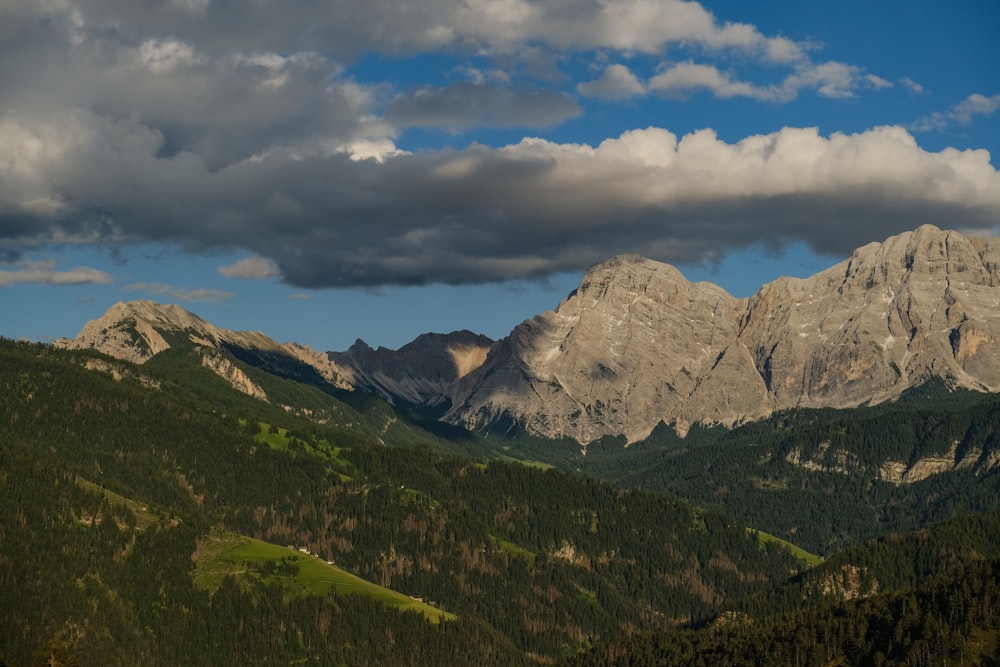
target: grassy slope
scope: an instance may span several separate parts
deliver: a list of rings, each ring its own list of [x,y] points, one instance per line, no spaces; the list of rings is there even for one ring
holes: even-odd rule
[[[216,589],[227,575],[249,575],[280,583],[289,595],[316,594],[326,596],[332,587],[340,595],[358,594],[367,596],[403,611],[414,611],[422,614],[433,623],[455,619],[454,615],[398,592],[377,585],[347,572],[316,557],[291,548],[232,534],[209,537],[199,549],[196,558],[195,581],[201,586],[210,590]],[[271,563],[276,564],[289,563],[295,571],[295,575],[283,575],[278,571],[265,575],[253,567]]]
[[[755,534],[763,548],[769,543],[774,543],[786,549],[796,558],[805,564],[806,566],[811,567],[821,564],[824,560],[820,556],[813,554],[790,542],[770,534],[763,531],[748,528],[746,529],[750,534]]]

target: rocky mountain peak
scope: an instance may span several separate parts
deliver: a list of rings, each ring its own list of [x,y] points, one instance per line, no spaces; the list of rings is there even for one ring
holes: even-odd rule
[[[166,305],[147,300],[130,301],[113,304],[100,318],[88,322],[74,340],[62,339],[54,343],[58,346],[74,349],[88,348],[97,350],[114,357],[136,363],[144,363],[154,356],[171,347],[163,333],[183,332],[194,344],[217,348],[225,344],[251,349],[273,350],[281,347],[276,342],[259,332],[236,332],[219,328],[178,305],[172,304]]]
[[[631,440],[645,438],[659,420],[651,421],[653,413],[681,415],[684,397],[694,391],[699,376],[724,350],[724,342],[733,337],[742,302],[711,283],[691,283],[673,266],[635,256],[621,256],[589,268],[579,286],[554,310],[520,324],[503,344],[497,346],[485,365],[460,383],[447,419],[472,427],[502,419],[520,422],[530,433],[547,434],[561,433],[585,443],[605,435],[625,435]]]
[[[226,352],[273,372],[317,375],[339,388],[374,392],[391,401],[446,408],[444,420],[470,428],[513,428],[548,437],[571,437],[584,444],[605,436],[623,436],[630,442],[643,439],[662,421],[683,433],[694,423],[733,425],[791,407],[848,407],[890,400],[935,376],[954,387],[1000,392],[1000,238],[973,238],[927,225],[858,249],[843,261],[806,279],[781,278],[765,285],[748,299],[737,299],[710,282],[692,283],[670,265],[634,255],[622,255],[592,266],[558,307],[523,322],[498,343],[468,331],[422,335],[397,350],[374,349],[359,339],[347,352],[319,353],[299,344],[280,345],[258,332],[235,332],[218,328],[182,308],[143,301],[116,304],[102,317],[87,324],[75,340],[58,342],[65,347],[93,347],[116,357],[142,363],[169,346],[179,332],[198,345]],[[234,370],[213,361],[212,368],[251,391]]]
[[[548,437],[571,436],[584,444],[605,435],[624,435],[630,442],[645,437],[662,420],[682,431],[695,422],[733,424],[792,407],[847,407],[888,400],[936,375],[951,385],[989,391],[1000,391],[1000,239],[973,239],[928,224],[910,232],[859,248],[849,259],[806,279],[782,278],[766,285],[749,299],[736,299],[712,283],[689,283],[675,267],[632,255],[616,257],[588,269],[580,285],[556,309],[522,323],[497,347],[483,366],[461,382],[447,419],[474,429],[499,421]]]
[[[162,304],[149,300],[137,300],[128,302],[119,302],[113,305],[104,315],[101,319],[112,323],[130,318],[140,320],[174,330],[189,328],[200,329],[207,329],[213,327],[209,323],[193,313],[176,304]]]
[[[401,400],[414,404],[433,405],[447,400],[453,384],[483,364],[493,341],[487,337],[464,330],[446,334],[426,333],[395,351],[382,347],[374,349],[360,339],[345,353],[330,352],[327,356],[331,364],[350,370],[355,387],[375,392],[393,402]]]

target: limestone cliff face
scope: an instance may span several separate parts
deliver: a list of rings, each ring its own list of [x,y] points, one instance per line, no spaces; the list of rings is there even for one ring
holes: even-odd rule
[[[142,364],[157,354],[171,347],[164,334],[179,334],[196,344],[216,348],[231,346],[246,349],[279,350],[283,347],[260,332],[238,332],[219,328],[177,305],[165,305],[147,300],[116,303],[101,317],[86,324],[75,339],[62,339],[55,342],[56,346],[72,349],[94,349],[116,358]]]
[[[259,332],[237,332],[218,327],[177,305],[162,305],[149,300],[115,304],[101,317],[86,324],[76,338],[57,341],[56,345],[72,349],[95,349],[116,358],[140,364],[172,346],[168,340],[185,340],[204,348],[203,364],[239,390],[262,400],[267,400],[265,392],[219,351],[227,351],[266,370],[296,377],[319,377],[339,389],[368,391],[379,394],[393,402],[403,401],[420,405],[432,405],[447,401],[456,382],[482,364],[493,340],[464,330],[448,334],[424,334],[398,350],[373,349],[360,340],[346,353],[321,353],[296,343],[280,344]]]
[[[558,307],[523,323],[492,350],[485,364],[462,380],[453,397],[453,408],[446,418],[472,427],[504,417],[517,421],[531,432],[544,435],[568,435],[584,443],[605,435],[625,434],[630,440],[645,437],[664,415],[685,416],[686,401],[725,348],[734,340],[742,302],[709,283],[691,284],[674,268],[636,256],[618,257],[589,270],[579,288]],[[738,388],[734,387],[730,403],[742,409],[747,403],[756,408],[753,391],[737,396]]]
[[[749,301],[739,337],[749,347],[775,407],[810,406],[844,407],[894,398],[906,388],[937,375],[956,385],[990,391],[1000,390],[1000,367],[997,356],[1000,331],[1000,273],[980,253],[978,247],[994,249],[995,244],[975,243],[960,234],[927,227],[858,249],[851,258],[806,280],[781,279],[764,287]]]
[[[248,377],[241,369],[219,353],[206,351],[202,357],[202,365],[208,368],[227,381],[231,386],[245,394],[263,401],[269,400],[265,391]]]
[[[733,425],[791,407],[848,407],[889,400],[935,376],[953,386],[1000,392],[1000,239],[975,239],[926,225],[914,231],[862,247],[846,260],[807,279],[782,278],[764,286],[749,299],[736,299],[712,283],[690,283],[672,266],[635,256],[620,256],[590,268],[577,289],[554,310],[525,321],[499,342],[468,332],[424,335],[398,350],[374,349],[360,341],[345,353],[322,353],[294,343],[282,345],[259,333],[222,330],[181,308],[142,301],[114,305],[103,317],[87,324],[75,340],[56,343],[66,347],[96,349],[141,364],[182,336],[203,347],[227,351],[263,368],[313,381],[320,378],[342,389],[372,391],[394,402],[448,407],[444,420],[474,429],[503,422],[548,438],[567,436],[585,444],[608,434],[640,441],[663,421],[683,433],[694,423]],[[217,364],[217,372],[249,392],[254,391],[241,377]]]
[[[381,347],[374,349],[359,339],[346,353],[327,352],[328,361],[339,367],[351,370],[354,388],[372,391],[392,402],[404,401],[416,405],[436,405],[448,399],[456,382],[483,363],[493,342],[490,338],[467,331],[460,331],[447,334],[423,334],[396,351]]]
[[[172,347],[167,338],[182,337],[203,348],[202,364],[230,383],[235,389],[261,400],[267,400],[266,393],[218,350],[227,349],[253,350],[256,355],[290,355],[283,346],[259,332],[236,332],[217,327],[177,305],[164,305],[151,301],[135,301],[115,304],[101,317],[86,324],[75,339],[60,339],[55,345],[71,349],[95,349],[118,359],[143,364],[157,354]]]
[[[643,438],[661,421],[675,424],[681,432],[695,422],[733,424],[789,407],[847,407],[890,400],[932,376],[944,377],[949,384],[984,391],[1000,391],[1000,239],[972,239],[926,225],[917,230],[859,248],[849,259],[807,279],[782,278],[761,288],[751,299],[738,300],[712,284],[689,284],[674,267],[633,256],[619,257],[590,268],[578,289],[555,310],[523,323],[493,349],[484,365],[459,382],[447,420],[474,428],[502,419],[549,438],[567,435],[584,444],[605,435],[624,435],[630,442]]]

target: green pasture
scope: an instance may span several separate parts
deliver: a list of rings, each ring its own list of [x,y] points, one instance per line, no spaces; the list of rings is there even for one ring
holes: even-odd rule
[[[507,553],[512,556],[525,558],[533,566],[537,556],[535,553],[516,544],[492,535],[488,537],[494,544]]]
[[[419,612],[433,623],[455,619],[454,615],[406,595],[369,582],[326,562],[322,559],[289,547],[277,545],[246,537],[233,535],[209,536],[199,549],[197,556],[196,583],[213,591],[227,575],[252,576],[269,582],[276,581],[291,595],[316,594],[326,596],[332,587],[340,595],[360,594],[371,597],[385,604],[402,610]],[[270,573],[264,573],[268,564],[276,566]],[[282,564],[286,570],[295,570],[293,575],[283,573]]]
[[[816,566],[824,561],[821,557],[811,553],[792,543],[770,534],[756,529],[747,528],[746,530],[751,534],[755,534],[762,549],[768,543],[775,543],[787,549],[794,557],[810,567]]]

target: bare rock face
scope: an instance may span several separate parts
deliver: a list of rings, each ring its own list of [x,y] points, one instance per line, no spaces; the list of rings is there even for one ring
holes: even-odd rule
[[[1000,390],[1000,365],[996,364],[1000,331],[1000,310],[996,307],[1000,292],[1000,274],[985,262],[976,245],[960,234],[927,227],[858,249],[848,260],[805,280],[782,279],[764,287],[750,300],[740,336],[750,348],[776,408],[799,406],[845,407],[895,398],[904,390],[933,376],[943,377],[953,385],[989,391]]]
[[[321,353],[296,343],[280,344],[259,332],[238,332],[219,328],[177,305],[162,305],[149,300],[115,304],[102,317],[87,323],[75,340],[62,339],[54,344],[71,349],[95,349],[116,358],[141,364],[172,346],[169,340],[186,340],[205,349],[203,363],[238,390],[262,400],[267,400],[266,393],[219,351],[225,350],[264,369],[284,375],[318,377],[339,389],[372,391],[393,402],[404,401],[414,404],[429,405],[446,402],[456,382],[483,363],[493,340],[464,330],[448,334],[424,334],[399,350],[373,349],[360,340],[346,353]]]
[[[962,234],[927,227],[862,247],[847,260],[807,279],[782,278],[763,287],[751,299],[738,300],[712,284],[689,284],[674,267],[633,256],[619,257],[590,268],[579,288],[556,309],[523,323],[493,349],[484,365],[459,382],[447,420],[473,428],[502,420],[547,437],[569,436],[584,444],[605,435],[624,435],[630,442],[644,438],[662,421],[684,432],[692,422],[734,424],[790,407],[850,407],[889,400],[936,375],[955,387],[1000,392],[1000,239],[966,239]]]
[[[163,334],[179,334],[188,338],[191,342],[208,347],[221,347],[229,345],[246,349],[273,350],[282,349],[280,345],[260,332],[237,332],[219,328],[177,305],[164,305],[148,300],[140,300],[115,304],[101,317],[86,324],[75,339],[61,339],[54,344],[69,349],[94,349],[116,358],[142,364],[157,354],[171,347]]]
[[[453,408],[446,419],[472,427],[503,418],[511,419],[533,433],[557,437],[565,434],[583,443],[607,435],[623,434],[631,440],[644,438],[661,419],[672,416],[680,420],[687,418],[686,401],[721,355],[734,340],[743,303],[711,283],[690,284],[675,268],[635,256],[624,256],[598,265],[588,271],[580,287],[557,308],[523,323],[491,351],[486,363],[464,379],[453,397]],[[754,401],[753,393],[730,398],[732,403],[741,407]],[[727,366],[744,362],[735,351],[727,360]],[[705,392],[724,393],[721,389],[708,388]]]
[[[263,401],[269,400],[265,391],[248,377],[241,369],[219,353],[206,351],[202,358],[202,365],[208,368],[227,381],[231,386],[245,394]]]
[[[167,338],[184,338],[203,349],[202,364],[220,376],[238,390],[261,400],[268,400],[265,392],[234,364],[218,351],[224,349],[252,350],[257,355],[283,355],[293,357],[283,346],[259,332],[237,332],[219,328],[177,305],[164,305],[151,301],[135,301],[115,304],[102,317],[87,323],[75,339],[61,339],[54,344],[69,349],[93,349],[122,360],[142,364],[172,346]]]
[[[320,378],[342,389],[372,391],[391,401],[448,408],[443,420],[473,429],[506,425],[545,437],[570,437],[584,444],[604,436],[624,436],[630,443],[645,438],[662,421],[683,433],[694,423],[733,425],[791,407],[848,407],[890,400],[935,376],[952,386],[1000,392],[1000,239],[978,239],[926,226],[858,249],[848,259],[807,279],[782,278],[766,285],[749,299],[736,299],[712,283],[690,283],[674,267],[637,256],[619,256],[590,268],[577,289],[555,309],[522,323],[498,343],[467,331],[424,335],[398,350],[373,349],[360,340],[345,353],[321,353],[296,344],[281,345],[260,333],[222,330],[177,306],[163,306],[147,300],[114,305],[104,316],[87,324],[76,339],[56,342],[64,347],[97,349],[117,358],[143,363],[184,335],[197,345],[230,352],[263,368],[313,380]],[[252,395],[256,390],[224,364],[215,363],[216,371]]]
[[[493,342],[490,338],[467,331],[460,331],[447,334],[424,334],[396,351],[381,347],[375,350],[359,339],[346,353],[331,352],[326,355],[329,362],[338,368],[349,369],[354,389],[366,389],[379,394],[391,402],[403,401],[416,405],[436,405],[448,399],[456,382],[483,363]]]
[[[182,313],[151,301],[137,301],[128,303],[116,303],[99,319],[88,321],[75,339],[61,339],[54,342],[56,346],[71,349],[93,349],[119,359],[141,364],[170,346],[156,329],[155,323],[170,320],[175,316],[186,321],[191,314],[181,309]]]

